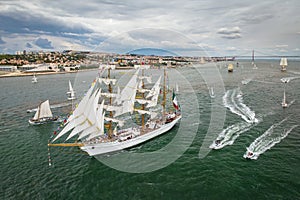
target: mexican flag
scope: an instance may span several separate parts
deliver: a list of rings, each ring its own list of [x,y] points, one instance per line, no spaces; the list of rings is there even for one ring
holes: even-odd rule
[[[176,94],[175,96],[174,88],[173,90],[173,95],[172,99],[173,105],[176,110],[179,110],[180,107],[178,102],[177,99]]]

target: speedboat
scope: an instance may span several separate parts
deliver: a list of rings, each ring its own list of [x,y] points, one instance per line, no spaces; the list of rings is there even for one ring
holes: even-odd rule
[[[247,150],[247,151],[244,155],[243,157],[247,159],[257,159],[257,157],[258,155],[254,152],[248,149]]]
[[[217,149],[221,148],[223,138],[221,139],[217,139],[208,147],[212,149]]]

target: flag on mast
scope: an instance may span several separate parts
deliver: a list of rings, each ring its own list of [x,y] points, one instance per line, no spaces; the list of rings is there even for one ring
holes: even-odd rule
[[[173,90],[173,95],[172,99],[173,105],[176,110],[179,110],[180,107],[178,102],[177,99],[174,89]]]

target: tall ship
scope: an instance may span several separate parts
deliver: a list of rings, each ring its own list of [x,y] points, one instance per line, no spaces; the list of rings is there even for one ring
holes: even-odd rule
[[[288,65],[287,58],[281,58],[280,62],[281,70],[281,71],[285,72]]]
[[[101,65],[102,70],[107,71],[106,77],[100,77],[95,79],[90,88],[73,112],[71,116],[67,119],[64,127],[47,146],[77,146],[83,151],[92,156],[107,154],[136,146],[165,133],[172,129],[181,118],[180,108],[175,94],[173,91],[172,109],[167,109],[167,95],[170,93],[166,86],[166,69],[164,69],[163,78],[159,76],[154,85],[151,83],[152,77],[146,75],[146,70],[150,67],[146,65],[137,66],[134,73],[122,91],[116,85],[117,80],[111,78],[111,74],[115,68],[115,65]],[[74,141],[74,136],[78,137],[75,142],[65,143],[56,143],[60,139],[66,135],[68,135],[65,141]],[[132,116],[130,120],[122,120],[122,116],[128,115]],[[132,121],[133,116],[137,122]],[[161,79],[163,79],[163,85],[161,85]],[[149,84],[153,86],[148,89]]]
[[[233,72],[233,64],[230,63],[228,66],[228,72]]]

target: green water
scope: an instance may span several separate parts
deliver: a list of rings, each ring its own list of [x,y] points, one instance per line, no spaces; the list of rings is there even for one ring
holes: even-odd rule
[[[259,156],[258,160],[247,160],[243,158],[246,148],[272,125],[288,117],[287,123],[281,125],[299,125],[300,109],[300,79],[295,79],[289,82],[286,88],[287,101],[296,100],[289,108],[283,110],[280,104],[283,96],[283,86],[279,78],[300,76],[300,62],[294,61],[289,61],[288,71],[284,73],[280,72],[279,61],[263,61],[257,61],[258,70],[253,70],[249,61],[240,61],[240,66],[235,68],[233,74],[228,74],[225,63],[220,63],[216,66],[222,76],[226,91],[240,86],[243,93],[243,102],[262,118],[261,122],[249,130],[241,134],[232,145],[219,150],[210,151],[204,158],[199,159],[198,155],[210,123],[212,101],[209,95],[204,79],[198,72],[206,68],[202,67],[197,69],[183,68],[170,70],[170,85],[177,81],[180,87],[178,98],[183,110],[183,118],[181,122],[187,127],[196,125],[188,123],[190,118],[200,115],[194,139],[188,149],[176,161],[161,169],[147,173],[126,173],[111,168],[85,154],[77,148],[51,148],[52,167],[48,166],[47,141],[59,124],[55,123],[38,126],[29,126],[28,119],[34,115],[25,111],[35,107],[43,100],[50,99],[50,104],[59,104],[65,102],[68,85],[68,80],[75,81],[75,88],[79,97],[86,90],[97,73],[92,71],[75,74],[66,74],[38,76],[38,84],[31,84],[31,77],[1,78],[0,144],[1,148],[0,163],[0,199],[300,199],[300,157],[299,150],[300,142],[299,127],[295,128],[286,138]],[[131,150],[135,152],[153,151],[162,148],[172,140],[180,129],[180,123],[168,133]],[[227,110],[224,129],[230,125],[244,121],[241,117]],[[71,110],[70,106],[53,109],[54,114],[65,116]],[[197,97],[197,109],[189,107],[192,94]],[[174,80],[176,72],[187,78],[187,84],[180,79]],[[244,77],[253,79],[246,85],[240,84]],[[214,74],[204,73],[204,76],[214,76]],[[182,134],[190,135],[189,129]],[[154,74],[160,73],[157,69]],[[187,85],[191,85],[192,91]]]

